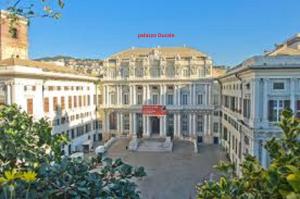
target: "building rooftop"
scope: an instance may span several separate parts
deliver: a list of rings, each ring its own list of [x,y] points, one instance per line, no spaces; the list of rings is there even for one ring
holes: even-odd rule
[[[85,75],[87,76],[89,75],[79,73],[79,72],[71,68],[66,67],[57,65],[58,64],[43,62],[39,61],[27,60],[15,58],[8,58],[10,59],[5,59],[0,61],[0,67],[7,66],[12,66],[16,65],[28,67],[39,68],[46,72],[52,72],[65,73],[81,75]]]
[[[208,57],[207,55],[201,52],[196,49],[187,47],[157,47],[155,48],[132,48],[119,52],[107,58],[110,59],[115,59],[119,58],[121,59],[135,57],[147,57],[148,55],[157,53],[159,55],[163,57],[178,57],[176,56],[185,57],[199,57],[203,58],[204,57]]]
[[[223,77],[242,71],[246,69],[272,69],[293,68],[300,68],[300,56],[295,56],[283,55],[281,56],[254,56],[248,59],[247,59],[240,64],[235,67],[231,68]]]

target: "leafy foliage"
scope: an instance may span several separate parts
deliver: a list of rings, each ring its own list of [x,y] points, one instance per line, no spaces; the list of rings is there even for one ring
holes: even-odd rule
[[[27,18],[38,17],[48,17],[52,18],[57,19],[61,17],[61,13],[56,10],[63,8],[65,4],[64,5],[64,0],[28,0],[10,0],[12,1],[7,1],[6,5],[7,7],[6,8],[11,14],[15,16],[18,15],[23,16]]]
[[[265,170],[253,156],[247,156],[241,165],[242,171],[242,177],[239,178],[233,175],[232,165],[227,163],[222,163],[217,166],[218,169],[225,172],[223,176],[216,182],[205,182],[197,186],[197,198],[221,198],[225,199],[234,198],[251,198],[255,199],[276,198],[284,198],[293,199],[300,198],[300,144],[299,139],[300,125],[299,121],[295,118],[290,110],[284,110],[282,114],[282,118],[279,125],[283,131],[283,134],[281,138],[273,138],[267,142],[265,147],[272,159],[270,166]]]
[[[143,168],[134,168],[118,159],[114,160],[107,158],[98,157],[91,160],[73,159],[60,156],[60,148],[62,144],[67,142],[66,138],[62,136],[55,136],[51,135],[51,129],[46,120],[33,121],[33,119],[14,105],[12,106],[5,106],[0,108],[0,198],[93,198],[139,198],[139,193],[135,184],[131,179],[133,178],[142,177],[146,175]]]

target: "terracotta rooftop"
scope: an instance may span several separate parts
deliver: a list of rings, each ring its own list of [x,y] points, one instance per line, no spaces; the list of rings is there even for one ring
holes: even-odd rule
[[[44,71],[49,72],[68,73],[80,75],[85,75],[87,74],[82,74],[71,68],[57,65],[53,63],[49,63],[45,62],[28,60],[13,58],[8,58],[10,59],[5,59],[0,61],[0,67],[5,66],[12,66],[16,65],[30,67],[39,68],[43,70]]]
[[[175,57],[178,55],[181,57],[193,57],[191,56],[200,57],[207,57],[207,55],[193,48],[185,47],[158,47],[156,48],[133,48],[122,51],[113,55],[108,58],[110,59],[121,58],[129,58],[133,56],[136,57],[145,57],[152,53],[156,50],[160,56],[165,57]]]

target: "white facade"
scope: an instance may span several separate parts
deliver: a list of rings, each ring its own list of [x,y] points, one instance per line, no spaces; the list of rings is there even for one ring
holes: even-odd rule
[[[35,62],[27,60],[11,60],[2,60],[0,70],[0,104],[16,104],[33,116],[34,119],[46,118],[52,126],[52,134],[67,134],[70,140],[69,144],[64,147],[65,154],[69,154],[83,149],[83,144],[86,147],[92,147],[93,141],[97,141],[101,138],[100,133],[99,122],[96,116],[96,104],[97,96],[96,83],[97,78],[77,74],[71,72],[67,73],[63,71],[57,71],[57,66],[53,66],[53,73],[50,65],[46,63],[47,71],[41,62]],[[9,62],[16,62],[12,64]]]
[[[239,174],[239,165],[243,160],[245,154],[255,155],[260,162],[264,167],[268,166],[270,159],[264,147],[265,142],[272,137],[277,137],[281,135],[282,130],[276,125],[280,119],[280,113],[285,108],[291,108],[297,116],[300,116],[300,56],[296,55],[286,55],[288,49],[284,49],[285,53],[283,54],[277,51],[283,49],[277,49],[266,55],[253,57],[245,61],[240,65],[230,71],[225,75],[219,79],[221,85],[222,107],[223,116],[222,119],[222,134],[221,142],[228,153],[231,160],[236,166]]]
[[[212,123],[215,106],[212,102],[212,89],[213,85],[212,70],[212,60],[207,56],[196,50],[189,48],[137,48],[121,52],[111,57],[104,61],[104,67],[105,73],[102,82],[104,97],[104,102],[103,107],[105,117],[104,122],[104,133],[110,133],[132,135],[137,135],[145,137],[160,136],[158,137],[172,136],[183,139],[188,139],[197,138],[199,142],[212,143],[214,138],[218,143],[218,132],[213,133],[212,128]],[[150,104],[156,104],[166,106],[167,115],[158,117],[145,115],[142,114],[142,106]]]

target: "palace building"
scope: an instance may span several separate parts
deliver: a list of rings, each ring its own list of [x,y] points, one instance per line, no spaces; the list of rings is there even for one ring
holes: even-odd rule
[[[191,139],[196,138],[199,142],[208,143],[218,143],[219,123],[219,112],[217,111],[217,104],[213,103],[218,96],[213,94],[214,80],[212,74],[212,59],[205,54],[195,49],[186,47],[171,47],[167,48],[159,47],[154,48],[132,48],[113,55],[104,60],[104,75],[101,81],[103,89],[103,97],[104,101],[101,108],[104,114],[103,132],[118,135],[135,135],[143,137],[162,137],[171,136],[182,139]],[[148,109],[153,109],[152,113],[142,111]],[[159,109],[165,113],[160,113]]]
[[[239,174],[239,164],[243,161],[245,154],[250,154],[255,156],[265,168],[270,164],[270,158],[264,146],[267,140],[281,135],[282,131],[277,124],[280,120],[280,114],[284,108],[288,108],[292,109],[296,116],[300,118],[300,35],[298,34],[280,45],[276,46],[276,49],[263,55],[251,57],[229,71],[219,79],[221,87],[222,107],[223,116],[222,119],[222,130],[221,143],[229,155],[231,161],[236,165],[237,171]]]
[[[101,139],[100,129],[101,125],[97,118],[97,110],[96,108],[98,99],[97,84],[98,78],[79,73],[73,69],[64,67],[49,63],[34,61],[28,59],[28,47],[27,24],[26,19],[21,18],[11,28],[7,18],[8,12],[1,11],[0,36],[0,105],[7,104],[16,104],[29,114],[36,120],[42,118],[46,118],[51,125],[53,134],[64,134],[68,136],[70,141],[68,145],[61,147],[66,155],[71,154],[72,152],[85,150],[89,151],[93,144],[93,142]]]

